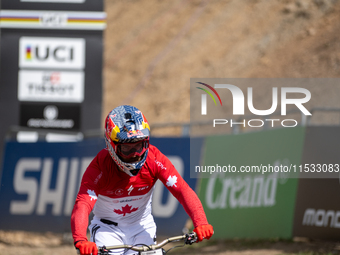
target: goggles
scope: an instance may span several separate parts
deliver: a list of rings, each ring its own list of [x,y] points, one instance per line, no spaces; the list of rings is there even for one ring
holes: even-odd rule
[[[117,146],[117,154],[125,158],[129,158],[138,156],[142,156],[147,149],[149,144],[148,145],[148,140],[143,140],[133,143],[119,143]]]

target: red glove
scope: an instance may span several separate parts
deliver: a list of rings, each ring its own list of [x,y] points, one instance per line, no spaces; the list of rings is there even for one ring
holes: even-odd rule
[[[94,242],[84,241],[80,241],[75,244],[75,246],[78,250],[79,249],[81,255],[96,255],[98,254],[98,250],[96,244]]]
[[[204,239],[208,239],[209,240],[213,234],[214,233],[212,225],[208,224],[206,225],[201,225],[196,227],[193,231],[196,232],[198,240],[198,242],[200,242]]]

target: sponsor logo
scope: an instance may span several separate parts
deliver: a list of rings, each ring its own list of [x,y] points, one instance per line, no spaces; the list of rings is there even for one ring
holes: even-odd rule
[[[107,134],[110,138],[112,133],[112,132],[115,126],[116,126],[112,120],[111,118],[108,118],[106,122],[106,126]]]
[[[127,204],[125,204],[127,205],[121,208],[123,209],[114,209],[114,212],[118,214],[123,214],[121,215],[126,216],[126,214],[129,214],[138,210],[138,206],[137,208],[132,208],[132,206],[131,206]]]
[[[145,187],[138,188],[138,191],[141,191],[146,189],[150,187],[149,186],[145,186]]]
[[[162,169],[162,170],[166,170],[167,168],[162,164],[164,163],[162,163],[156,159],[155,160],[156,165]]]
[[[98,183],[101,178],[103,174],[103,172],[100,172],[100,173],[96,178],[94,181],[94,184],[98,184]],[[107,192],[108,193],[111,191]]]
[[[60,38],[38,37],[21,37],[19,41],[19,68],[50,68],[73,69],[83,69],[85,66],[85,40],[81,38]]]
[[[53,105],[47,105],[43,110],[43,115],[45,119],[32,118],[28,119],[27,124],[28,127],[37,128],[50,128],[67,129],[71,129],[75,126],[74,120],[70,119],[57,119],[58,117],[59,112],[57,107]]]
[[[49,120],[53,120],[57,119],[58,115],[58,109],[57,107],[53,105],[49,105],[44,108],[43,115],[45,118],[45,119]]]
[[[29,45],[27,46],[26,47],[26,60],[30,61],[32,59],[31,50],[31,46]]]
[[[130,195],[130,194],[134,188],[133,185],[131,185],[128,190],[128,195]]]
[[[125,199],[118,201],[121,203],[125,203],[130,202],[137,201],[142,199],[142,197],[138,197],[140,198],[126,199]]]
[[[243,178],[210,178],[208,182],[206,194],[206,200],[207,206],[211,209],[219,208],[221,209],[230,207],[231,209],[240,208],[265,207],[273,207],[276,203],[276,195],[279,173],[273,173],[266,176],[262,175],[254,176],[255,177],[247,176]]]
[[[124,194],[124,190],[122,189],[118,189],[115,191],[115,195],[120,196],[122,196]]]
[[[39,16],[39,21],[42,26],[53,27],[59,27],[66,26],[68,21],[68,17],[67,14],[63,13],[43,13],[43,14]]]
[[[51,158],[19,158],[14,169],[13,186],[14,193],[19,194],[21,199],[10,201],[9,212],[14,215],[46,215],[49,209],[50,207],[54,216],[71,215],[77,191],[81,180],[77,177],[82,175],[94,157],[75,158],[61,158],[56,162]],[[98,198],[93,190],[86,191],[92,200]],[[55,169],[58,169],[57,174],[54,174]]]
[[[18,78],[18,97],[19,101],[29,101],[52,102],[64,102],[79,103],[83,102],[84,98],[84,72],[81,71],[77,72],[36,71],[28,70],[20,70]]]
[[[127,134],[128,139],[129,138],[134,137],[144,136],[144,134],[139,130],[131,130],[133,131],[129,131]]]
[[[325,227],[336,228],[340,228],[340,211],[329,210],[319,209],[318,210],[311,208],[307,208],[305,211],[302,223],[302,225],[306,226]]]

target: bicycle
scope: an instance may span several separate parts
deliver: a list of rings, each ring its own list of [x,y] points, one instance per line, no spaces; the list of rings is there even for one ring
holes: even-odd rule
[[[162,255],[166,254],[171,250],[175,248],[182,247],[185,245],[191,245],[197,241],[197,237],[195,232],[191,232],[193,233],[186,234],[179,236],[171,237],[164,240],[161,243],[157,244],[149,245],[143,244],[129,245],[127,244],[111,246],[107,246],[98,247],[98,255],[110,255],[110,251],[116,249],[127,249],[123,252],[125,253],[129,250],[137,251],[139,255]],[[184,244],[180,246],[177,246],[173,247],[166,251],[163,248],[166,244],[174,242],[180,241],[184,239]],[[137,245],[141,245],[142,246],[137,246]]]

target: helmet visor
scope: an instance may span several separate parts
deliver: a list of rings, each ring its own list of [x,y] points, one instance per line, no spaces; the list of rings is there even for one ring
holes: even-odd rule
[[[118,149],[117,151],[120,156],[124,158],[128,158],[142,156],[143,154],[146,150],[148,146],[147,147],[147,142],[146,140],[142,140],[134,143],[122,143],[118,144]]]

